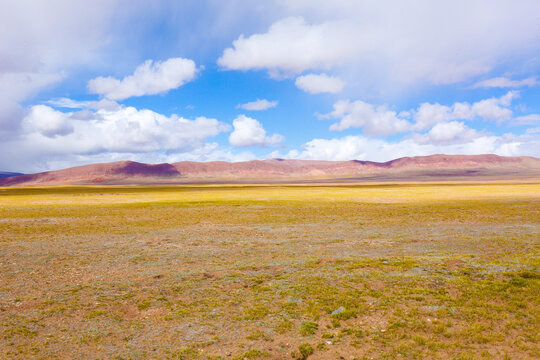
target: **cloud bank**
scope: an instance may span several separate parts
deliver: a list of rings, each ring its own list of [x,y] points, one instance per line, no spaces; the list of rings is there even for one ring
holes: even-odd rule
[[[148,110],[122,106],[115,110],[100,109],[96,111],[84,110],[74,112],[64,113],[45,105],[34,105],[24,119],[22,129],[18,135],[4,142],[0,154],[0,166],[7,169],[15,163],[26,164],[25,169],[38,168],[64,158],[65,162],[76,162],[79,158],[98,159],[109,154],[115,154],[120,157],[128,158],[135,154],[157,155],[162,154],[181,154],[200,151],[208,148],[211,144],[207,143],[207,139],[230,130],[230,126],[215,119],[203,117],[198,117],[192,120],[175,115],[167,116]]]
[[[270,153],[269,157],[304,159],[321,160],[354,160],[387,161],[406,156],[422,156],[440,153],[449,154],[482,154],[491,153],[503,156],[517,156],[525,153],[534,156],[540,156],[540,150],[530,152],[530,146],[540,141],[538,134],[529,134],[521,136],[508,135],[504,136],[481,136],[465,142],[447,143],[436,143],[417,141],[411,138],[394,141],[388,141],[361,136],[349,136],[331,139],[317,138],[306,143],[301,150],[292,150],[285,154],[277,152]]]
[[[266,31],[247,36],[242,35],[232,42],[232,46],[225,49],[217,62],[222,68],[230,70],[267,70],[273,77],[288,77],[310,70],[331,70],[339,67],[349,69],[351,74],[366,87],[378,86],[386,89],[393,84],[451,84],[466,81],[488,73],[503,64],[510,65],[528,56],[533,59],[540,49],[540,40],[537,35],[540,31],[540,26],[536,14],[540,9],[540,4],[532,0],[515,2],[497,1],[418,1],[412,5],[408,2],[394,1],[362,2],[352,0],[332,2],[331,6],[323,1],[283,0],[281,5],[297,15],[275,21]]]

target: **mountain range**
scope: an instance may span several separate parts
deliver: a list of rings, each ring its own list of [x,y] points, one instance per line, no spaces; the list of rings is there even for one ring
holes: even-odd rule
[[[23,175],[22,173],[10,172],[4,172],[0,171],[0,179],[3,178],[9,177],[13,177]]]
[[[361,161],[357,160],[343,161],[332,161],[281,159],[257,160],[242,162],[225,162],[221,161],[203,162],[186,161],[173,163],[147,164],[131,161],[124,161],[86,165],[59,170],[0,178],[0,186],[61,185],[118,184],[233,183],[359,182],[397,181],[496,180],[511,180],[540,179],[540,159],[532,157],[505,157],[491,154],[477,155],[438,155],[406,157],[384,162]]]

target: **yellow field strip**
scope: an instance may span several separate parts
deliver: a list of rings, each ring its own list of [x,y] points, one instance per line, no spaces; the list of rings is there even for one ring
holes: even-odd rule
[[[78,205],[120,204],[158,202],[174,202],[187,203],[213,201],[345,201],[372,202],[404,202],[493,199],[518,198],[540,198],[540,183],[499,183],[495,184],[416,184],[394,185],[344,185],[326,186],[256,185],[192,185],[158,186],[57,187],[23,188],[0,188],[0,206],[51,205],[67,204]]]

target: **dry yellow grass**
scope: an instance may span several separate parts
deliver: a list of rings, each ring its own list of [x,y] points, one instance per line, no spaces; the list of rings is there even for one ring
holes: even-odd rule
[[[209,201],[274,200],[278,201],[295,200],[309,200],[326,201],[343,200],[373,202],[398,202],[433,201],[502,198],[525,198],[538,196],[540,189],[540,183],[524,183],[520,184],[504,183],[480,184],[405,184],[364,185],[188,185],[154,186],[114,186],[100,187],[96,186],[68,187],[0,188],[1,206],[18,206],[22,204],[41,205],[58,205],[62,204],[83,205],[94,205],[155,202],[180,202],[187,203]]]

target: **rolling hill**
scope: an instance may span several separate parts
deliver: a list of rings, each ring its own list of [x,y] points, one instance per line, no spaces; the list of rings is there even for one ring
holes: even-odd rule
[[[163,184],[186,183],[253,183],[282,182],[350,182],[404,181],[491,180],[540,179],[540,159],[532,157],[506,157],[489,154],[481,155],[438,155],[406,157],[384,162],[361,161],[357,160],[343,161],[331,161],[280,159],[258,160],[231,163],[222,161],[204,162],[185,161],[170,164],[166,163],[154,165],[128,161],[85,165],[61,170],[22,175],[0,179],[0,186],[62,185],[111,184]]]

